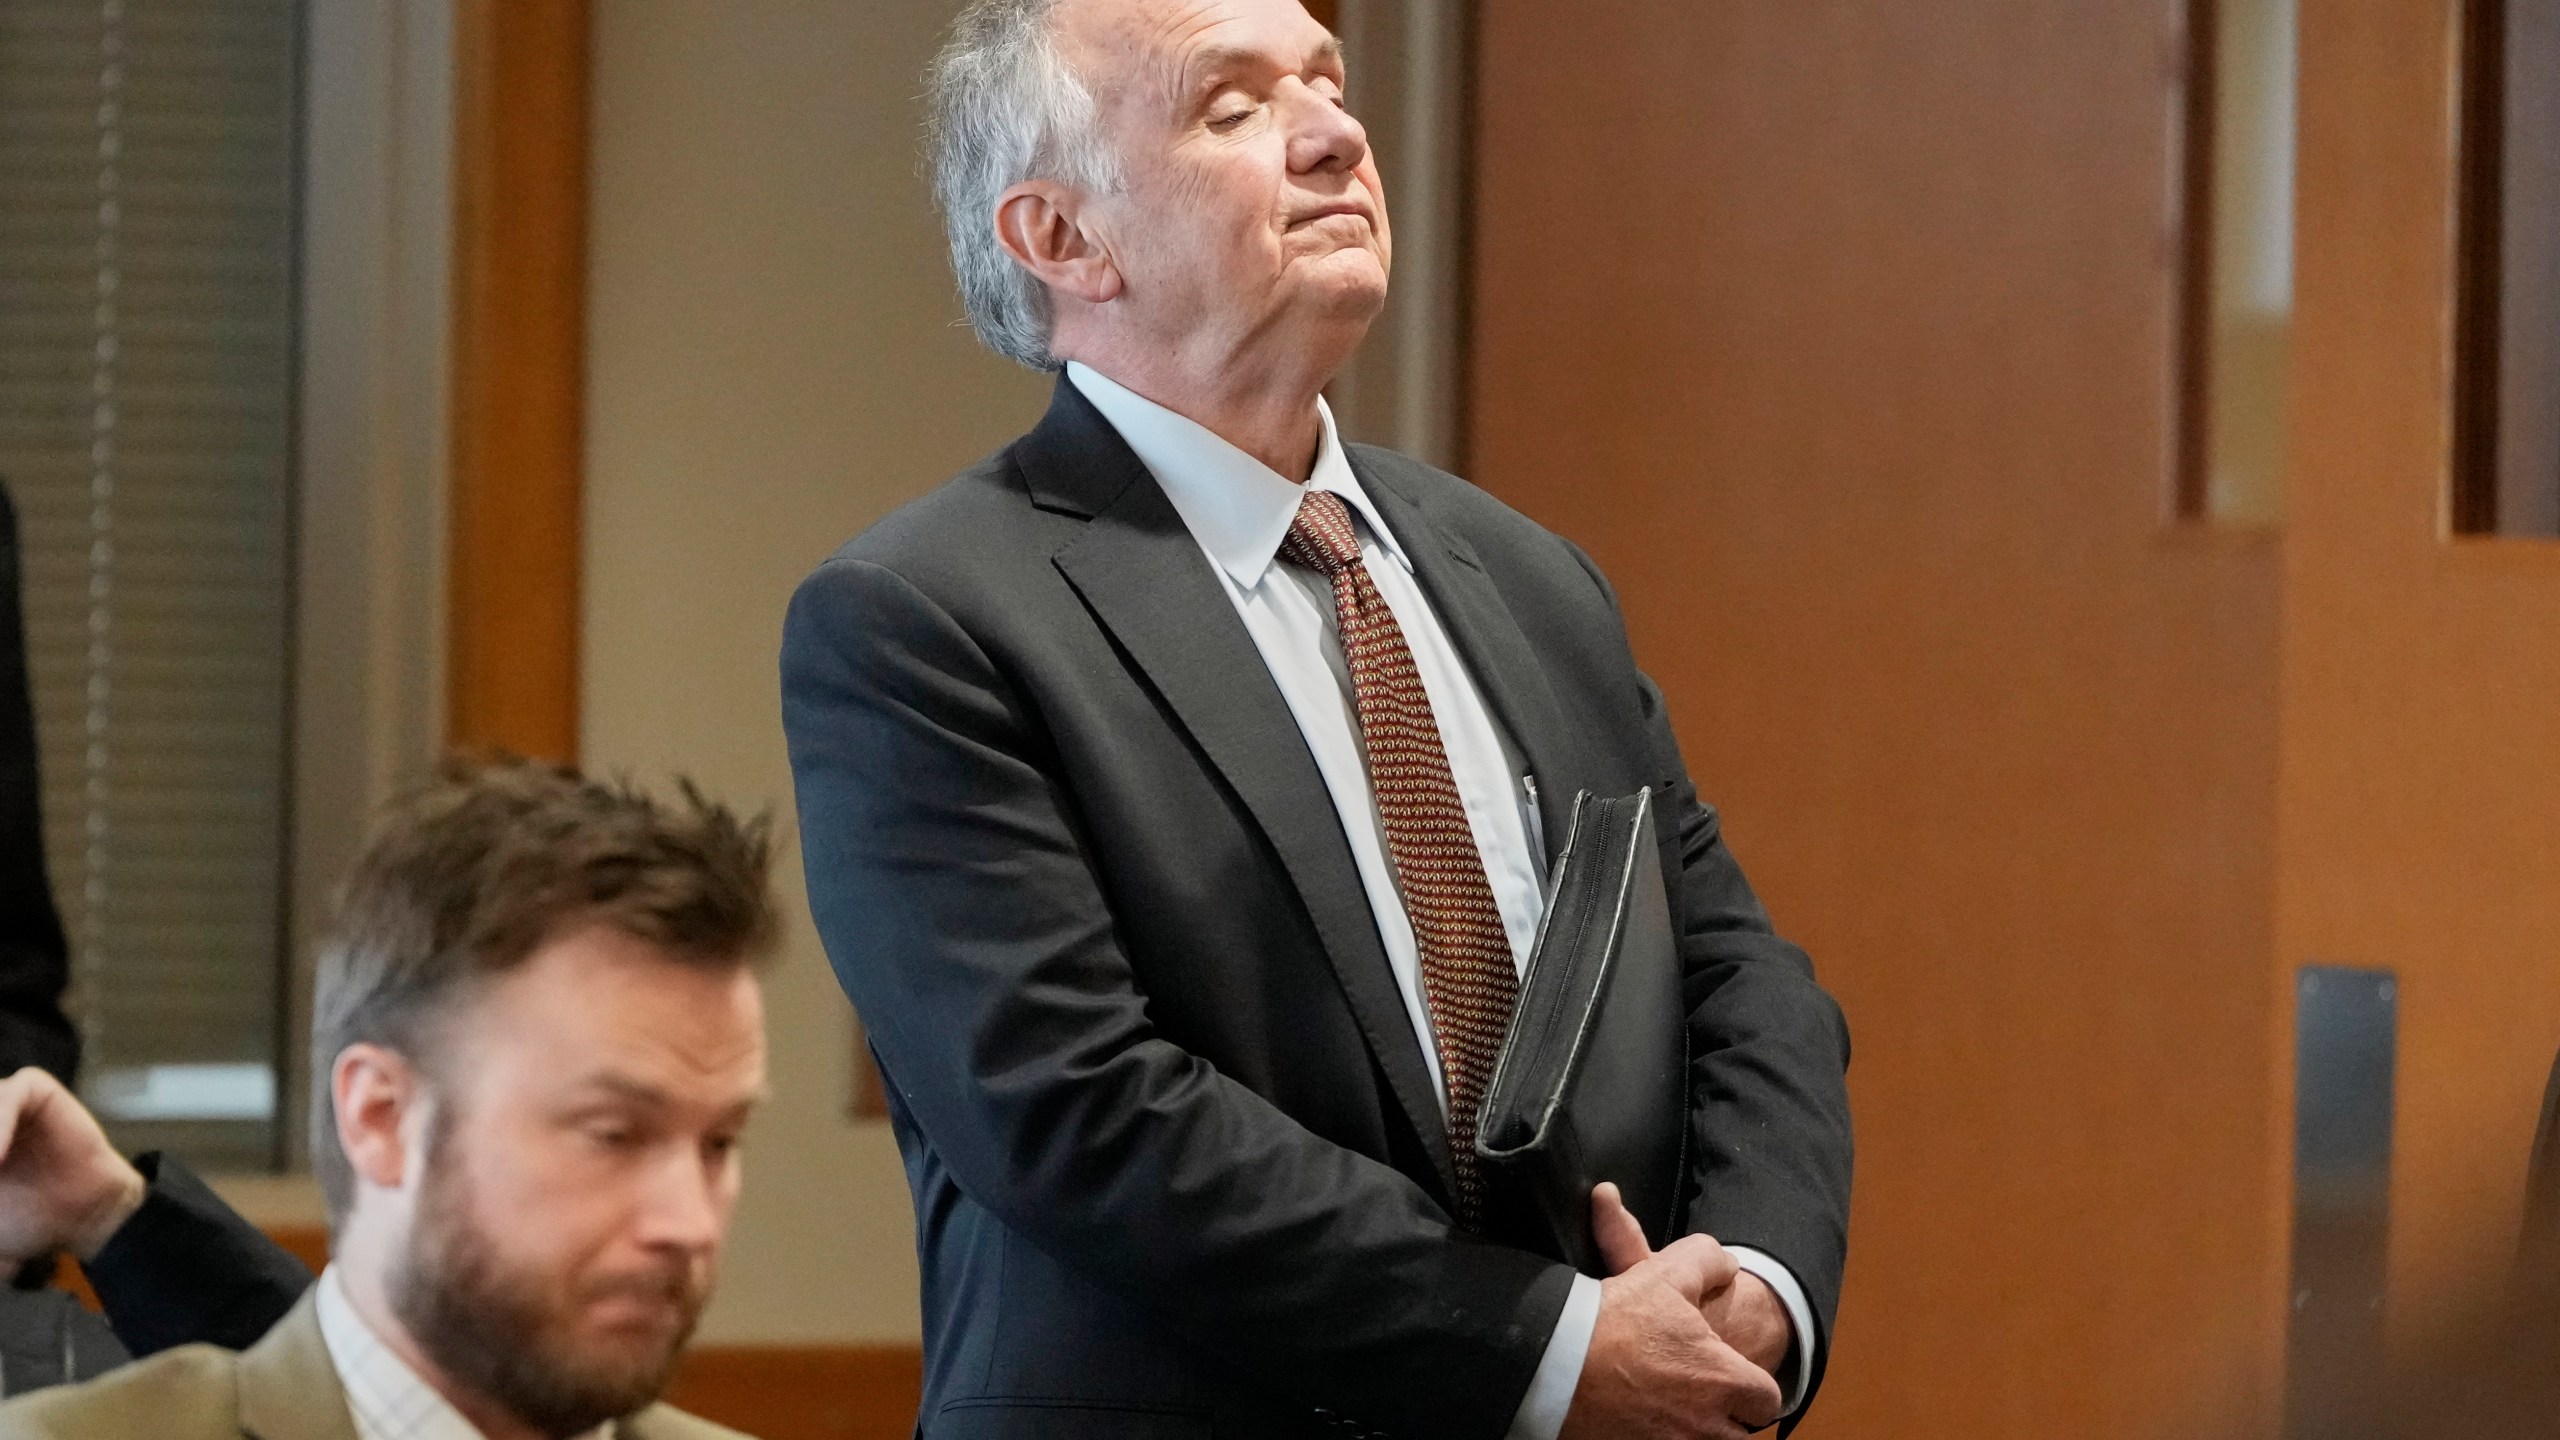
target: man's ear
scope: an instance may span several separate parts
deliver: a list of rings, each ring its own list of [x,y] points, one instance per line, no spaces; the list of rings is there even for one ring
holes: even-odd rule
[[[1097,306],[1115,298],[1126,288],[1123,276],[1102,240],[1092,228],[1088,197],[1054,181],[1035,180],[1018,183],[998,197],[994,219],[998,242],[1014,260],[1055,293]]]
[[[338,1141],[360,1183],[395,1190],[405,1183],[410,1155],[411,1122],[426,1102],[425,1089],[417,1067],[396,1051],[372,1043],[357,1043],[342,1049],[331,1067],[330,1082]]]

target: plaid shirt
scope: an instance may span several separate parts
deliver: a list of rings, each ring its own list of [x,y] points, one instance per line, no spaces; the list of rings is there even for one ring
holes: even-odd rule
[[[482,1433],[384,1343],[356,1311],[333,1265],[318,1279],[317,1316],[329,1354],[344,1389],[359,1440],[486,1440]],[[610,1440],[613,1428],[609,1423],[576,1440]]]

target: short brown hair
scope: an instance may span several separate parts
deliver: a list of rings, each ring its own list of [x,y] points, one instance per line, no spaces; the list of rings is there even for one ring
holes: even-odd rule
[[[608,924],[682,961],[721,968],[750,965],[770,948],[777,923],[767,884],[771,846],[767,816],[743,820],[680,781],[681,803],[661,802],[624,781],[600,782],[564,766],[498,756],[449,761],[436,781],[397,801],[341,891],[335,923],[319,954],[313,1011],[313,1159],[334,1225],[343,1222],[354,1195],[353,1172],[338,1143],[330,1079],[336,1057],[354,1043],[380,1044],[431,1068],[438,1029],[480,983],[511,970],[550,940],[589,924]]]

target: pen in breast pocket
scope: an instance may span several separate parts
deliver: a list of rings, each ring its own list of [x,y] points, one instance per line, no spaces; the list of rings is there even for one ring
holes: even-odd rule
[[[1524,798],[1523,818],[1527,836],[1539,869],[1544,871],[1547,855],[1538,787],[1533,775],[1522,775],[1521,787]]]

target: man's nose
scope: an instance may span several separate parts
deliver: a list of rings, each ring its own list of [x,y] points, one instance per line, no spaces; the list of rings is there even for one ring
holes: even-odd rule
[[[1293,172],[1308,173],[1326,169],[1352,170],[1366,158],[1368,150],[1364,126],[1345,108],[1304,83],[1291,84],[1287,102],[1295,113],[1290,144],[1290,161]]]
[[[652,1245],[702,1251],[717,1247],[724,1233],[732,1185],[725,1167],[704,1164],[691,1155],[675,1154],[650,1169],[638,1216],[643,1240]]]

